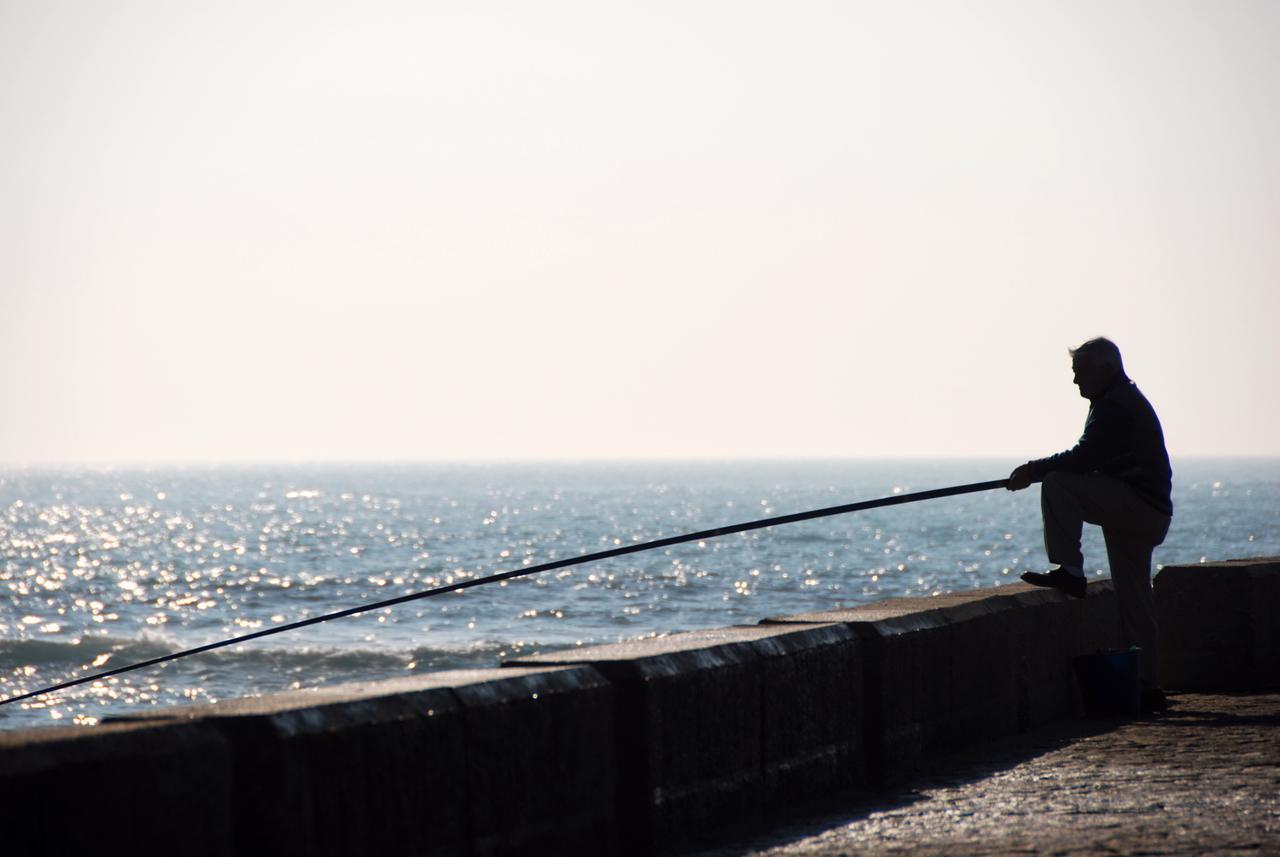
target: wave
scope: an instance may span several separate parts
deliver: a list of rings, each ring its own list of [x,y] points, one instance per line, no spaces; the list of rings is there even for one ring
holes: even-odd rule
[[[135,662],[163,656],[178,650],[172,643],[161,638],[149,636],[129,639],[106,636],[86,636],[76,640],[18,639],[0,638],[0,670],[31,665],[54,667],[90,664],[105,655],[109,656],[100,666],[107,668],[115,662]]]
[[[397,670],[423,671],[475,665],[491,661],[495,667],[502,654],[547,648],[527,640],[514,645],[508,641],[489,639],[454,648],[427,646],[417,646],[405,649],[327,646],[288,647],[240,645],[189,656],[173,662],[213,668],[219,671],[234,670],[251,673],[262,669],[282,673],[305,671],[341,674]],[[122,638],[107,636],[87,636],[77,641],[0,639],[0,675],[28,667],[36,667],[45,674],[105,671],[177,653],[185,648],[174,641],[156,637]]]

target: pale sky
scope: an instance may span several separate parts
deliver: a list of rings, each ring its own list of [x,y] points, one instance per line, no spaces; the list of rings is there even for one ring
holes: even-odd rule
[[[601,2],[183,2],[179,0],[0,0],[0,374],[6,405],[0,425],[0,463],[703,457],[1007,456],[1011,464],[1072,445],[1088,408],[1072,386],[1067,348],[1100,333],[1118,341],[1131,374],[1159,410],[1172,454],[1280,454],[1280,3],[1272,2]]]

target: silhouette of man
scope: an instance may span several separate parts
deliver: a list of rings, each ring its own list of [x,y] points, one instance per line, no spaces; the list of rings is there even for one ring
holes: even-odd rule
[[[1152,406],[1125,373],[1118,347],[1106,338],[1094,338],[1070,351],[1075,382],[1081,396],[1091,401],[1082,436],[1071,449],[1018,466],[1010,475],[1007,488],[1016,492],[1039,480],[1046,552],[1051,563],[1059,566],[1046,573],[1024,572],[1022,579],[1035,585],[1052,587],[1080,599],[1086,594],[1080,539],[1084,522],[1102,527],[1111,574],[1118,599],[1121,641],[1127,646],[1139,646],[1144,710],[1164,710],[1165,700],[1157,681],[1157,625],[1150,578],[1153,549],[1164,541],[1171,521],[1171,469],[1160,423]]]

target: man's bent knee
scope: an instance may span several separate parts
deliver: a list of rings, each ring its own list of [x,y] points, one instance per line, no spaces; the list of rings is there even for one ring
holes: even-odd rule
[[[1061,471],[1051,471],[1044,474],[1042,481],[1042,490],[1048,490],[1052,491],[1060,489],[1063,483],[1063,478],[1066,474]]]
[[[1066,495],[1078,493],[1079,488],[1086,483],[1088,477],[1078,474],[1065,471],[1050,471],[1043,476],[1041,488],[1042,492],[1050,496],[1059,497]]]

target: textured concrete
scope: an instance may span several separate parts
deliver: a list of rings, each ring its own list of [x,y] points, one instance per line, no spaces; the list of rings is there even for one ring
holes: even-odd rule
[[[1154,580],[1161,635],[1161,681],[1165,687],[1192,690],[1233,690],[1280,685],[1280,558],[1273,557],[1164,567]]]
[[[992,591],[1007,599],[1015,609],[1008,613],[1010,646],[1017,685],[1020,730],[1079,714],[1082,709],[1073,666],[1075,657],[1118,648],[1120,644],[1118,606],[1112,582],[1108,579],[1089,582],[1086,599],[1075,599],[1052,590],[1019,583]]]
[[[618,852],[616,805],[618,766],[615,754],[615,690],[600,673],[588,668],[516,670],[494,670],[484,680],[460,682],[446,676],[464,712],[466,762],[465,775],[471,855],[583,853],[606,855]]]
[[[959,857],[1018,854],[1086,855],[1107,854],[1181,855],[1280,854],[1280,693],[1245,695],[1173,695],[1170,714],[1150,719],[1069,721],[987,744],[941,763],[931,775],[898,792],[871,800],[851,801],[838,810],[701,853],[701,857],[740,855],[955,855]]]
[[[804,802],[816,794],[853,787],[862,782],[861,664],[854,635],[840,625],[782,627],[740,626],[578,649],[519,659],[513,665],[590,664],[609,678],[618,692],[619,819],[624,843],[635,853],[663,850],[706,834],[707,830],[751,822],[767,807]]]
[[[799,629],[771,629],[752,643],[759,656],[762,677],[761,725],[763,781],[762,803],[768,807],[797,805],[832,791],[861,787],[868,783],[864,748],[865,702],[862,695],[865,658],[856,637],[843,625],[831,625]]]
[[[29,857],[102,854],[110,851],[109,844],[132,854],[178,854],[213,857],[232,856],[230,789],[232,774],[231,754],[224,737],[204,724],[122,724],[87,728],[67,727],[0,733],[0,853]]]

